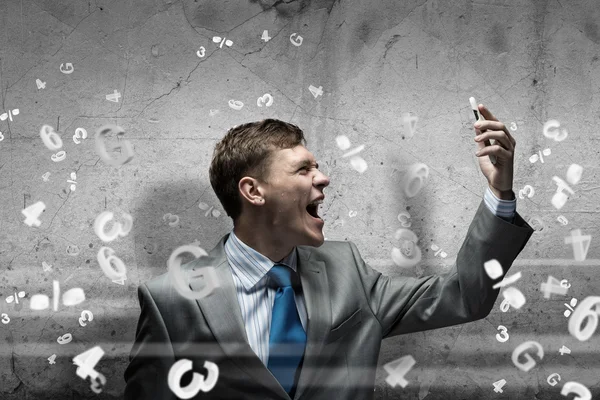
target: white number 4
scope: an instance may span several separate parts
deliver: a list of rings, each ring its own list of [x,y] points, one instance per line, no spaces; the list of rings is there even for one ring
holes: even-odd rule
[[[96,393],[100,393],[101,389],[98,383],[98,379],[103,386],[106,382],[105,377],[100,373],[94,369],[96,365],[103,356],[104,352],[99,345],[92,348],[78,355],[73,358],[73,363],[78,366],[76,374],[83,379],[86,379],[89,375],[92,382],[91,389]]]
[[[499,393],[503,393],[503,391],[502,389],[506,383],[506,381],[504,378],[493,383],[494,388],[494,392]]]
[[[78,366],[76,371],[77,375],[83,379],[86,379],[88,375],[93,380],[97,378],[99,373],[93,369],[104,354],[104,351],[98,346],[96,346],[91,349],[84,352],[78,355],[73,358],[73,363]]]
[[[270,36],[269,38],[268,31],[266,30],[264,30],[262,35],[261,38],[263,40],[266,42],[268,42],[271,38]]]

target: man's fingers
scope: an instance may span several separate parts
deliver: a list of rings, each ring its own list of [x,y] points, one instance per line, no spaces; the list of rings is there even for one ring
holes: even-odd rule
[[[481,143],[486,140],[493,139],[501,143],[503,147],[509,150],[513,150],[514,145],[510,139],[506,134],[506,132],[502,131],[486,131],[480,134],[479,134],[474,138],[477,142]]]
[[[487,146],[482,149],[480,149],[478,154],[476,154],[478,158],[479,157],[480,157],[492,154],[498,156],[499,156],[505,159],[510,159],[511,157],[511,153],[498,144],[494,144],[496,145]]]
[[[478,107],[480,112],[486,120],[497,121],[499,120],[482,104],[479,104]]]

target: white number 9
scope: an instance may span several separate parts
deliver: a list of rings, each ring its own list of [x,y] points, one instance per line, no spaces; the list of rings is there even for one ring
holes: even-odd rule
[[[192,361],[185,359],[181,359],[173,364],[170,369],[168,375],[168,386],[175,395],[182,399],[189,399],[193,397],[201,390],[205,392],[212,390],[216,383],[219,375],[219,370],[217,365],[209,361],[205,361],[203,366],[209,371],[206,378],[201,374],[193,371],[193,377],[191,383],[184,387],[180,387],[181,376],[192,369]]]
[[[590,296],[585,298],[575,310],[569,320],[568,327],[569,332],[576,338],[581,341],[585,341],[589,339],[597,328],[598,322],[598,315],[600,312],[600,296]],[[582,329],[582,324],[585,320],[585,328]],[[595,306],[594,310],[591,309]]]
[[[130,232],[132,225],[133,220],[130,214],[123,213],[123,217],[125,220],[125,224],[123,225],[120,223],[115,222],[110,230],[107,234],[104,230],[105,226],[108,221],[112,220],[114,216],[113,212],[109,211],[104,211],[96,217],[94,224],[94,230],[96,234],[99,238],[105,242],[109,242],[115,240],[119,236],[124,237]]]
[[[100,248],[97,257],[97,259],[104,273],[108,278],[112,280],[116,280],[120,279],[126,275],[126,267],[121,259],[114,255],[115,251],[109,247],[104,246]],[[111,267],[111,263],[115,263],[114,264],[116,268]],[[106,250],[108,253],[108,257],[105,253]]]
[[[569,394],[574,394],[578,395],[573,398],[573,400],[591,400],[592,398],[591,394],[588,388],[581,384],[573,381],[570,381],[565,383],[561,391],[561,395],[566,396]]]

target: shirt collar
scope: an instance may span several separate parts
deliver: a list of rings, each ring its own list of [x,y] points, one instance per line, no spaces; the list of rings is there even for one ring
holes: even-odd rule
[[[224,246],[225,251],[230,265],[235,273],[247,291],[251,289],[264,277],[275,264],[284,264],[296,272],[297,260],[297,249],[296,247],[285,257],[281,261],[276,263],[247,245],[238,238],[232,230]]]

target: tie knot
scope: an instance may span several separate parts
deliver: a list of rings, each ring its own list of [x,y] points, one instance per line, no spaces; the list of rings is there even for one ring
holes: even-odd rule
[[[292,285],[292,276],[293,270],[285,265],[281,264],[275,264],[268,273],[269,277],[273,279],[276,287],[284,287]]]

